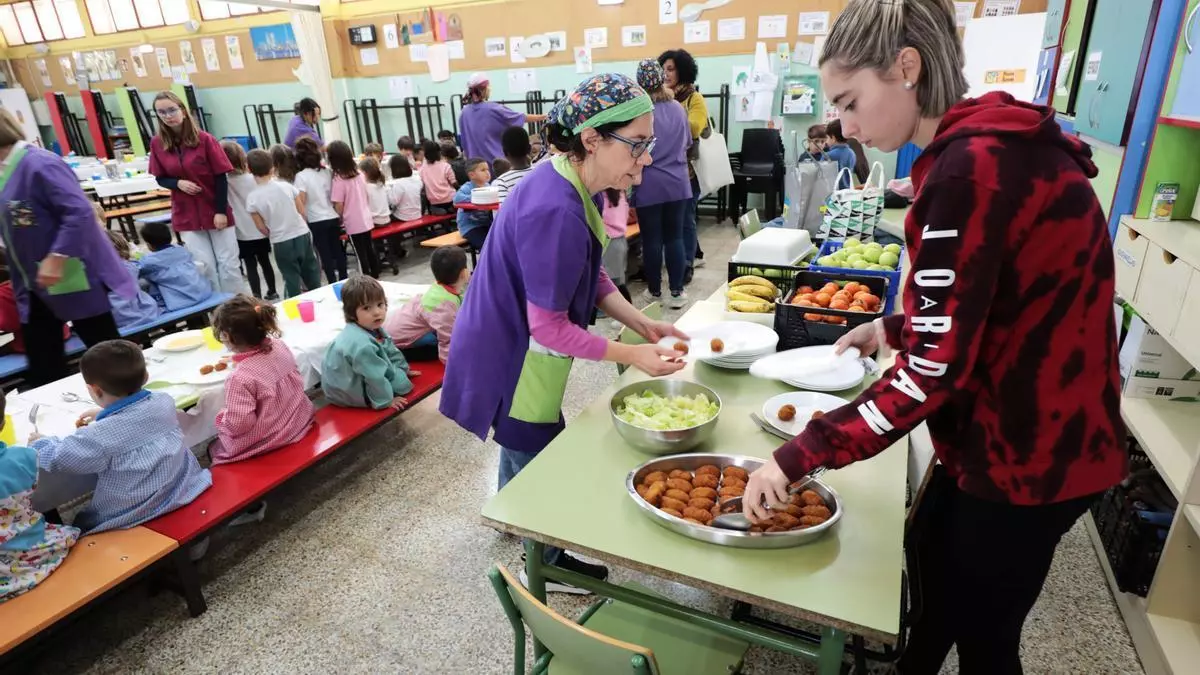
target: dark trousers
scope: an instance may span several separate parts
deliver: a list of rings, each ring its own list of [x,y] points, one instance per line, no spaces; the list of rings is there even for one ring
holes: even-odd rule
[[[911,633],[909,645],[898,665],[904,675],[937,674],[952,644],[957,646],[960,673],[1011,675],[1023,673],[1018,652],[1023,622],[1041,592],[1059,541],[1088,508],[1098,494],[1049,505],[1021,506],[984,500],[962,492],[939,468],[921,503],[915,530],[921,613]]]
[[[261,267],[262,277],[266,282],[268,294],[276,294],[275,272],[270,259],[271,246],[267,238],[238,242],[239,250],[239,257],[243,262],[247,279],[255,297],[262,298],[261,289],[261,282],[258,268]]]
[[[342,232],[339,218],[309,223],[309,228],[312,233],[313,241],[321,267],[329,284],[347,278],[347,257],[340,238]]]
[[[30,292],[28,322],[21,325],[28,364],[25,380],[30,387],[40,386],[68,376],[63,336],[64,321],[58,318],[36,293]],[[120,338],[120,332],[110,311],[90,317],[72,321],[74,331],[89,348],[101,342]]]
[[[374,249],[371,236],[371,230],[357,234],[351,235],[350,238],[360,265],[360,269],[363,274],[377,279],[381,272],[381,264],[379,258]]]
[[[687,262],[684,247],[684,227],[687,208],[691,200],[678,200],[647,206],[637,206],[643,249],[643,274],[650,292],[656,296],[661,294],[662,261],[665,255],[669,286],[671,293],[677,293],[683,291],[685,270]]]
[[[490,230],[490,225],[483,227],[476,227],[462,235],[476,252],[481,252],[487,236]]]

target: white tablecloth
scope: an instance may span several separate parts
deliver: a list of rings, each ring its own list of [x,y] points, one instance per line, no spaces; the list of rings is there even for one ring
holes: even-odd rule
[[[105,175],[104,165],[95,157],[80,158],[80,163],[72,168],[79,181],[90,181],[95,174]],[[149,159],[145,157],[139,157],[127,162],[122,162],[118,165],[122,173],[127,169],[132,169],[138,172],[147,172],[149,167]]]
[[[154,176],[144,175],[133,178],[127,178],[116,181],[105,179],[98,181],[84,181],[81,187],[94,189],[98,197],[105,198],[145,193],[161,189]]]

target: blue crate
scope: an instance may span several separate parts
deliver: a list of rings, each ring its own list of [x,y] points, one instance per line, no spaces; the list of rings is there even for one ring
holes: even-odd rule
[[[891,315],[894,311],[895,298],[900,286],[903,275],[903,265],[906,248],[902,246],[900,255],[901,265],[894,271],[886,271],[856,270],[852,268],[829,267],[821,266],[813,262],[810,266],[809,270],[830,273],[836,273],[844,270],[848,270],[856,274],[886,278],[889,282],[887,291],[888,295],[885,300],[884,315]],[[843,247],[843,242],[837,241],[826,241],[819,250],[816,259],[829,255]]]

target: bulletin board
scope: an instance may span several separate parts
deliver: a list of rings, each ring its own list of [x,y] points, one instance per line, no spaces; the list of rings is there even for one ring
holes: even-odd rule
[[[684,48],[696,57],[753,53],[758,37],[758,18],[767,15],[786,15],[787,21],[785,37],[763,39],[773,51],[777,42],[792,45],[798,40],[813,40],[797,34],[799,12],[829,11],[831,23],[849,0],[737,0],[724,7],[705,11],[700,20],[711,22],[711,41],[685,44],[683,23],[659,25],[658,2],[651,0],[627,0],[623,5],[601,6],[593,0],[571,0],[569,13],[560,5],[549,11],[544,0],[510,0],[500,3],[454,7],[438,7],[437,11],[458,15],[462,21],[466,58],[451,61],[451,69],[456,72],[565,65],[574,64],[573,47],[583,44],[585,29],[605,27],[608,33],[608,47],[592,50],[595,63],[658,57],[664,50]],[[399,22],[408,13],[335,20],[337,37],[329,39],[331,61],[334,77],[368,77],[395,74],[418,74],[428,72],[426,63],[410,61],[408,48],[387,49],[382,38],[382,25]],[[515,65],[509,55],[488,58],[483,52],[486,38],[524,36],[565,30],[568,49]],[[374,23],[380,42],[369,46],[378,49],[379,65],[363,66],[359,54],[359,47],[348,44],[347,30],[351,27]],[[745,39],[718,42],[718,20],[745,17]],[[623,26],[646,26],[646,46],[622,47]]]

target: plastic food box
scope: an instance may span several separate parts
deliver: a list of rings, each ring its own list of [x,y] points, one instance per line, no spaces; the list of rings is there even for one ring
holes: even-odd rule
[[[750,264],[781,266],[791,266],[811,252],[814,247],[809,232],[802,230],[771,228],[765,228],[741,241],[737,251],[731,259],[731,262]]]

